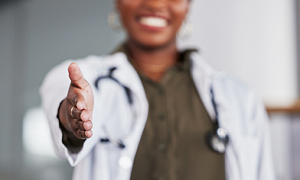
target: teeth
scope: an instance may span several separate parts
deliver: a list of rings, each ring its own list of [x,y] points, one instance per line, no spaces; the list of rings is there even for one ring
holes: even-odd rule
[[[161,27],[166,27],[167,25],[167,21],[165,19],[154,17],[145,17],[141,18],[141,23],[148,26]]]

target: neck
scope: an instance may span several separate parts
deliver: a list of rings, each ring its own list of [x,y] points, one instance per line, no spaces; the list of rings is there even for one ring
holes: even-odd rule
[[[167,45],[160,47],[145,47],[128,40],[127,44],[126,42],[126,47],[131,57],[133,62],[132,62],[136,69],[151,79],[155,81],[159,81],[162,77],[165,71],[176,64],[177,62],[178,57],[178,53],[177,49],[176,42],[173,42]]]

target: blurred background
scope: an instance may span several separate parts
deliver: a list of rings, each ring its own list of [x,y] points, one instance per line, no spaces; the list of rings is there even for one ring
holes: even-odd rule
[[[53,0],[49,1],[39,0],[0,0],[0,166],[0,180],[70,180],[72,175],[72,169],[66,161],[59,159],[54,155],[47,125],[44,115],[40,108],[39,87],[42,83],[44,77],[50,69],[64,60],[82,58],[90,54],[99,55],[109,52],[124,39],[124,33],[115,33],[111,31],[107,23],[108,12],[113,8],[113,0]],[[190,38],[179,40],[180,48],[191,47],[197,47],[206,61],[219,70],[224,70],[252,86],[260,94],[269,110],[270,116],[273,156],[275,169],[278,180],[300,180],[300,108],[293,106],[300,94],[299,49],[300,6],[297,0],[227,0],[223,1],[211,0],[194,0],[191,9],[188,20],[194,25],[194,32]]]

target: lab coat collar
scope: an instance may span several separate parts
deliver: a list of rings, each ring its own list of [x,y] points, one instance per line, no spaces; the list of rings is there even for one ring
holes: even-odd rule
[[[201,57],[197,51],[193,51],[190,55],[191,66],[190,71],[197,90],[213,122],[216,118],[215,112],[211,102],[210,89],[213,88],[214,90],[214,84],[213,82],[217,79],[222,77],[223,75],[218,72],[209,66]],[[133,93],[137,96],[139,100],[146,100],[146,97],[143,86],[138,74],[132,65],[127,58],[126,54],[123,52],[117,52],[104,58],[105,63],[108,67],[106,68],[108,69],[112,67],[116,67],[117,69],[113,75],[119,82],[126,86],[130,88]],[[126,74],[126,76],[123,75]]]

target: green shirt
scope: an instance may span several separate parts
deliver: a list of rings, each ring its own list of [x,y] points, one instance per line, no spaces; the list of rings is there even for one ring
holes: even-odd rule
[[[199,96],[190,73],[190,51],[184,51],[180,56],[178,65],[168,70],[159,82],[155,82],[142,74],[139,74],[144,87],[149,105],[149,112],[147,120],[138,148],[134,161],[131,177],[131,180],[195,180],[199,179],[208,180],[221,180],[225,179],[225,169],[224,154],[219,154],[212,151],[205,142],[205,135],[208,131],[212,130],[214,125]],[[125,48],[121,46],[118,51],[124,52],[130,58],[126,52]]]

